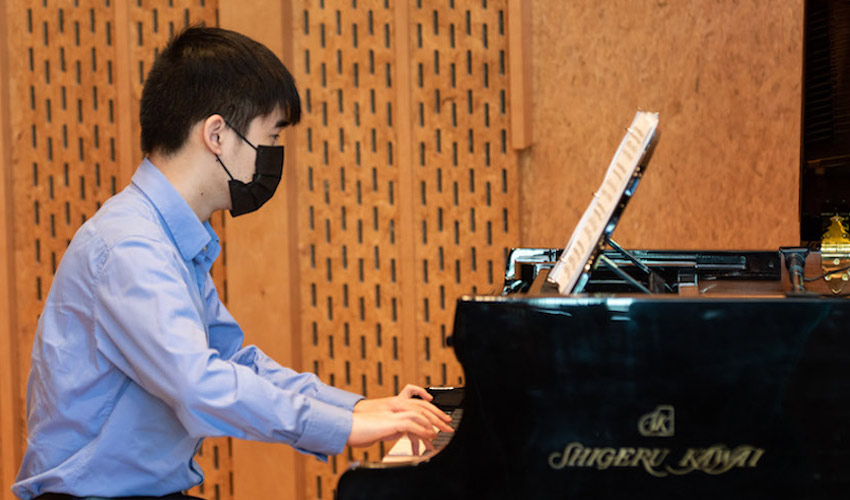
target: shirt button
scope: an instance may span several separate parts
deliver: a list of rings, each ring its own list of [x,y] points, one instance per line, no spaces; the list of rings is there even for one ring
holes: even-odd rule
[[[208,248],[208,246],[204,246],[203,248],[203,252],[207,252]]]

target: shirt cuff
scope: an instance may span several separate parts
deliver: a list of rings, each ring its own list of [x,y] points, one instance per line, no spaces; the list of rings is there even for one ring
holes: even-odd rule
[[[352,430],[353,418],[351,410],[343,408],[315,399],[311,399],[305,430],[301,436],[293,445],[299,451],[313,455],[322,460],[327,462],[327,456],[342,453]]]
[[[328,385],[320,384],[317,389],[316,393],[313,397],[325,403],[351,411],[356,403],[364,398],[363,396]]]

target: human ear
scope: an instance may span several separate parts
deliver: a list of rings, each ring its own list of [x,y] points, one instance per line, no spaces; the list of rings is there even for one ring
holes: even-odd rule
[[[202,139],[207,148],[215,155],[221,155],[223,151],[223,132],[227,125],[223,117],[218,114],[213,114],[206,118],[202,123]]]

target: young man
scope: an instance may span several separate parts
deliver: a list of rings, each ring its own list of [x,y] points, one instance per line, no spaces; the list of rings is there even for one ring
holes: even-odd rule
[[[220,301],[208,271],[221,249],[208,221],[215,210],[230,209],[234,217],[257,209],[272,196],[280,180],[284,147],[275,145],[282,128],[300,121],[300,99],[290,73],[267,48],[235,32],[197,27],[185,30],[159,55],[146,81],[141,102],[142,148],[147,155],[127,188],[111,199],[76,233],[60,264],[37,327],[28,388],[28,447],[13,491],[19,498],[64,499],[93,496],[104,497],[174,496],[202,482],[203,476],[193,458],[204,436],[224,436],[284,443],[321,458],[341,452],[346,444],[360,446],[410,433],[430,442],[437,428],[448,431],[448,417],[429,403],[410,396],[430,398],[423,389],[409,385],[396,397],[371,400],[322,384],[314,375],[296,373],[279,365],[253,346],[242,347],[243,332]]]

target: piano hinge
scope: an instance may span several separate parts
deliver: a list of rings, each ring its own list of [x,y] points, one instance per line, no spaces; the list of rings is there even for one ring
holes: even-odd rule
[[[839,294],[850,279],[850,274],[846,268],[850,265],[850,240],[844,218],[836,215],[830,218],[831,222],[821,241],[821,266],[828,285],[833,294]]]

